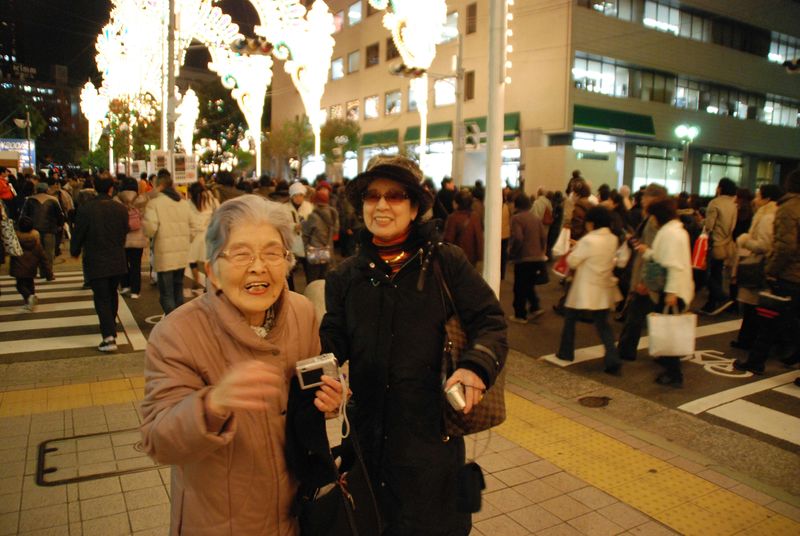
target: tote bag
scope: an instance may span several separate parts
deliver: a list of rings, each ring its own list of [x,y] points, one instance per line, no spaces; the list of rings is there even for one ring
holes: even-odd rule
[[[7,255],[18,257],[23,255],[23,251],[15,231],[13,221],[9,218],[3,218],[0,224],[0,232]]]
[[[667,356],[685,356],[693,354],[695,350],[697,320],[697,316],[691,313],[677,314],[670,314],[666,307],[662,313],[650,313],[647,318],[649,346],[649,353],[652,357]]]
[[[564,255],[569,251],[570,247],[570,238],[571,234],[569,228],[562,228],[554,245],[552,249],[552,255],[556,257]]]
[[[704,271],[707,267],[708,241],[708,234],[704,232],[696,239],[692,253],[691,264],[693,269]]]

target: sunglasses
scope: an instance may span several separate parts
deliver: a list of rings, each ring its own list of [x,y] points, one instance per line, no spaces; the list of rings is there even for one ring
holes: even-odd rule
[[[385,199],[388,204],[393,205],[397,205],[409,199],[409,195],[403,190],[392,189],[382,193],[376,190],[368,190],[363,193],[362,199],[365,204],[375,204],[379,203],[381,198]]]

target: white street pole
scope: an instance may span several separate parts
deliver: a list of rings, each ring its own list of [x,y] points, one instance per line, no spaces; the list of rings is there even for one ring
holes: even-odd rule
[[[175,118],[176,120],[174,91],[175,83],[175,28],[176,24],[175,5],[175,0],[169,0],[168,35],[168,60],[167,71],[168,75],[167,80],[167,141],[167,165],[171,172],[174,172],[173,167],[173,156],[175,141]]]
[[[487,116],[487,153],[485,215],[485,235],[483,277],[499,298],[500,288],[500,272],[502,189],[501,171],[504,130],[504,117],[506,4],[506,0],[490,0],[489,69],[489,90],[488,97],[489,107]]]
[[[161,94],[161,141],[160,146],[162,151],[166,151],[168,142],[167,126],[168,120],[167,102],[169,98],[168,81],[168,44],[167,44],[170,15],[169,5],[165,4],[166,12],[162,16],[162,45]]]
[[[689,157],[691,140],[684,140],[683,163],[682,191],[690,192],[690,186],[688,183],[689,173],[688,175],[689,165]]]
[[[458,39],[458,49],[456,63],[456,107],[455,130],[453,149],[452,177],[454,180],[456,187],[460,187],[463,183],[465,152],[465,132],[463,114],[464,89],[463,48],[463,40],[461,32],[459,28]]]
[[[32,158],[31,143],[31,138],[30,129],[31,125],[30,118],[30,114],[28,105],[26,105],[26,133],[27,137],[28,157],[28,162],[31,169],[36,170],[36,165]]]

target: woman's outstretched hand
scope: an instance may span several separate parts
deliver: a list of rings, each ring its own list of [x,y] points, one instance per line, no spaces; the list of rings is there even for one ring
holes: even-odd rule
[[[251,360],[234,365],[221,380],[211,391],[207,400],[208,409],[219,416],[238,409],[256,411],[266,411],[278,407],[280,395],[284,387],[285,379],[277,368],[259,361]]]
[[[449,377],[445,385],[445,391],[457,383],[463,384],[464,389],[465,407],[463,411],[465,414],[469,414],[474,406],[480,403],[486,390],[486,386],[479,376],[473,372],[467,369],[459,368]]]

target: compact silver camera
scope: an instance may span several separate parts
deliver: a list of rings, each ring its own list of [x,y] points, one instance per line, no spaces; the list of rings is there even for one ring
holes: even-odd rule
[[[445,391],[447,400],[455,410],[460,411],[466,407],[464,387],[461,383],[456,383]]]
[[[296,373],[301,389],[307,389],[319,386],[323,384],[322,375],[326,375],[332,378],[338,378],[339,374],[339,368],[337,359],[331,352],[296,362]]]

